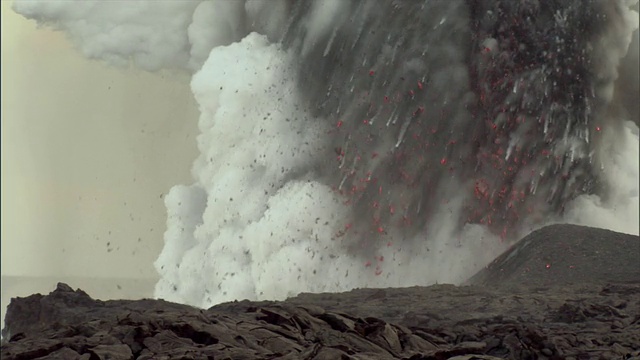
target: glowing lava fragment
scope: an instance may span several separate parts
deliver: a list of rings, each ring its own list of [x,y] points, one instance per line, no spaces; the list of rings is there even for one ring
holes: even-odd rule
[[[546,269],[549,269],[551,266],[551,264],[547,264],[545,265]]]
[[[596,127],[596,131],[599,131],[597,132],[601,131],[601,129],[598,125],[598,127]]]
[[[446,165],[447,161],[447,160],[446,158],[442,158],[440,161],[441,165]]]

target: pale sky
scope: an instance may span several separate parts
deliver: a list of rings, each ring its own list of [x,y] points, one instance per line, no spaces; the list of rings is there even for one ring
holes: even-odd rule
[[[2,1],[2,140],[2,187],[1,270],[3,276],[76,276],[94,278],[136,278],[153,279],[157,277],[152,264],[162,247],[165,224],[165,208],[160,196],[177,183],[191,183],[189,171],[196,154],[196,127],[198,112],[189,87],[189,76],[185,74],[151,74],[131,69],[115,69],[101,63],[87,60],[74,50],[63,34],[37,28],[35,22],[27,20],[11,11],[9,1]]]

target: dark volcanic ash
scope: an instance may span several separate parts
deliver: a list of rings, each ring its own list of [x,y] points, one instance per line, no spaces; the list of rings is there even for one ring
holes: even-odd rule
[[[523,226],[539,224],[553,215],[562,215],[566,203],[577,196],[605,191],[599,184],[597,149],[603,127],[622,125],[604,121],[619,61],[629,47],[631,19],[622,2],[610,1],[369,1],[344,3],[323,32],[309,28],[309,14],[315,11],[313,3],[298,3],[292,10],[293,16],[283,42],[300,56],[299,78],[303,94],[314,114],[331,122],[333,141],[320,172],[353,205],[360,232],[367,238],[386,233],[386,226],[400,227],[407,238],[424,229],[442,204],[463,196],[459,223],[486,223],[498,234],[514,236]]]

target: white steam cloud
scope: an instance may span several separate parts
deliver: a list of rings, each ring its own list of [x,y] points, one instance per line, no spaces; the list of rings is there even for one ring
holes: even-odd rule
[[[455,237],[454,215],[461,209],[457,198],[443,205],[431,225],[413,241],[388,242],[357,254],[344,241],[349,234],[350,210],[331,188],[317,180],[314,171],[326,147],[327,121],[312,118],[297,97],[299,84],[292,69],[296,60],[276,43],[287,23],[290,1],[282,0],[215,1],[154,1],[118,2],[16,1],[13,7],[18,13],[64,31],[86,56],[119,65],[132,63],[147,70],[182,68],[194,72],[191,87],[200,109],[198,145],[200,153],[193,166],[194,185],[173,187],[165,199],[168,215],[165,246],[155,265],[162,278],[156,286],[156,297],[203,307],[235,299],[281,299],[302,292],[342,291],[358,287],[386,287],[424,285],[440,282],[461,283],[508,246],[480,225],[468,225]],[[622,129],[611,126],[602,129],[601,163],[604,182],[610,190],[606,197],[582,196],[571,202],[563,219],[548,219],[552,222],[572,222],[637,234],[639,213],[638,126],[628,121]],[[316,1],[308,19],[305,46],[313,46],[316,37],[331,30],[333,21],[342,21],[341,1]],[[633,23],[620,30],[626,42],[637,25]],[[616,62],[624,54],[615,54]]]

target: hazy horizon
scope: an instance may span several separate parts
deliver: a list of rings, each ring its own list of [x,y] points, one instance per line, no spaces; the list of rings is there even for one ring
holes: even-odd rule
[[[198,112],[189,89],[189,75],[176,73],[154,74],[131,68],[115,68],[85,58],[72,46],[63,33],[37,27],[35,22],[13,12],[9,1],[2,1],[2,161],[2,227],[1,231],[2,315],[10,297],[36,292],[50,292],[55,286],[54,278],[75,282],[76,278],[97,279],[138,279],[153,283],[159,279],[153,264],[163,246],[166,212],[161,196],[177,183],[189,181],[191,164],[196,155],[195,137]],[[99,296],[128,297],[148,293],[153,289],[126,287],[119,291],[114,285]],[[23,286],[4,287],[15,278],[32,278]]]

